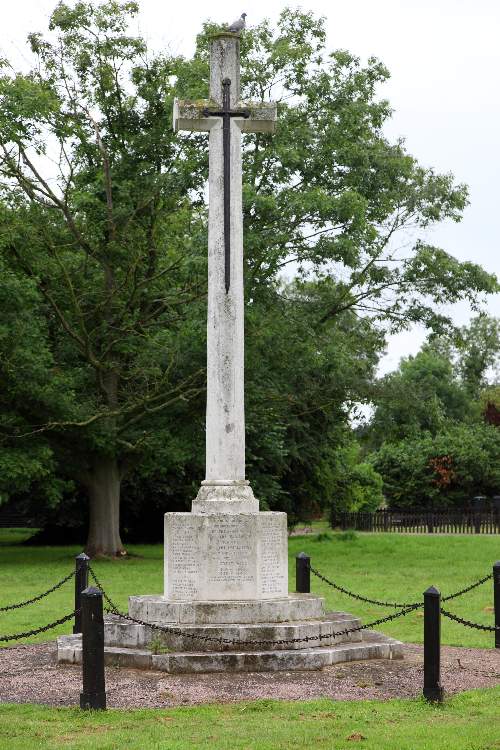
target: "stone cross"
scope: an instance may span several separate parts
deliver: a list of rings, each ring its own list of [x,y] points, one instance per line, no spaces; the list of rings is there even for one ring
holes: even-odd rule
[[[276,125],[276,103],[240,102],[239,34],[224,31],[214,36],[211,41],[210,58],[210,99],[198,101],[176,100],[174,104],[174,130],[209,131],[209,198],[207,364],[206,476],[192,510],[199,513],[257,511],[258,504],[245,478],[244,358],[243,235],[241,133],[253,132],[273,133]]]

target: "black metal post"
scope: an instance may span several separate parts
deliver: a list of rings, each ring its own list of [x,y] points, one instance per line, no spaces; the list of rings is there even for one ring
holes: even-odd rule
[[[106,709],[105,677],[104,666],[104,633],[103,610],[103,598],[101,590],[94,587],[88,587],[82,593],[82,667],[83,689],[80,695],[80,708],[85,709]]]
[[[494,600],[494,623],[497,630],[495,630],[495,648],[500,648],[500,626],[500,561],[496,561],[493,566],[493,578]]]
[[[296,593],[310,593],[310,557],[302,551],[296,557]]]
[[[427,700],[440,702],[443,700],[444,692],[440,682],[440,608],[441,596],[439,591],[433,585],[424,592],[424,680],[423,695]]]
[[[73,634],[82,633],[81,597],[82,591],[88,587],[88,564],[90,559],[84,552],[75,557],[76,570],[75,577],[75,619],[73,629]]]
[[[500,533],[500,496],[496,495],[492,497],[492,508],[494,516],[493,517],[493,522],[496,527],[496,531]]]
[[[484,512],[486,497],[484,496],[475,496],[472,501],[474,519],[474,523],[475,533],[481,533],[481,529],[482,513]]]

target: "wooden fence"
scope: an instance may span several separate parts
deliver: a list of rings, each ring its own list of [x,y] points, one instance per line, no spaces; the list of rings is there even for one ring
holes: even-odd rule
[[[410,511],[382,510],[374,512],[345,512],[333,515],[331,521],[332,527],[339,527],[343,530],[352,529],[360,531],[383,532],[418,533],[496,534],[500,532],[500,511],[484,511],[480,512],[466,511]]]

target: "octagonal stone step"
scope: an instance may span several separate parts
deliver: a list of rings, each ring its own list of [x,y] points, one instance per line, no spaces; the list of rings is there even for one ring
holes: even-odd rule
[[[237,651],[298,650],[307,645],[306,638],[315,638],[348,629],[359,627],[362,623],[359,619],[343,612],[332,612],[320,620],[309,620],[280,623],[267,623],[203,625],[183,624],[181,629],[186,635],[166,633],[150,627],[133,623],[113,615],[105,617],[104,637],[106,646],[129,648],[151,648],[158,651],[164,650],[185,652],[206,651],[215,652],[224,651]],[[352,633],[323,638],[313,645],[318,646],[325,646],[343,642],[359,642],[362,638],[361,631]],[[273,643],[268,646],[258,641],[278,641],[292,639],[303,639],[295,643]],[[215,641],[203,641],[203,637],[238,641],[238,643],[219,643]]]
[[[243,652],[185,652],[154,654],[144,649],[121,648],[108,646],[105,649],[105,662],[108,666],[149,669],[172,673],[243,672],[278,671],[304,671],[319,670],[332,665],[345,662],[378,658],[390,659],[403,658],[403,644],[387,636],[371,631],[364,631],[363,641],[356,643],[345,643],[317,648],[309,648],[297,650],[251,651]],[[81,635],[70,635],[58,637],[58,663],[80,664],[82,659]]]

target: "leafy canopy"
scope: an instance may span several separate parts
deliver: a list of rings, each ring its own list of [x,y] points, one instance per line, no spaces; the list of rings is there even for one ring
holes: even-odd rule
[[[94,462],[104,456],[118,463],[120,476],[140,477],[138,467],[152,475],[173,476],[187,494],[199,477],[203,440],[204,344],[206,276],[206,219],[207,137],[200,135],[174,135],[170,124],[174,96],[204,98],[208,92],[208,40],[214,25],[205,24],[192,59],[149,52],[143,39],[128,32],[137,3],[108,1],[59,3],[51,17],[49,33],[29,35],[35,65],[23,75],[3,61],[0,79],[0,249],[7,292],[0,299],[4,312],[13,293],[26,314],[18,319],[17,335],[0,335],[4,362],[27,360],[25,367],[5,365],[3,444],[15,463],[16,451],[25,451],[25,467],[34,479],[41,464],[80,483],[87,481]],[[256,134],[244,137],[244,211],[247,319],[251,365],[248,380],[249,461],[271,500],[294,494],[302,503],[315,492],[325,494],[329,448],[341,441],[351,403],[365,398],[385,329],[402,329],[418,321],[439,331],[451,323],[438,306],[465,298],[477,306],[483,294],[496,290],[496,280],[473,263],[461,263],[441,249],[428,246],[418,234],[430,224],[448,218],[458,221],[467,202],[467,190],[450,176],[422,168],[400,142],[392,143],[382,134],[391,107],[377,95],[389,72],[373,58],[365,65],[349,52],[326,50],[324,22],[309,13],[285,9],[275,29],[266,21],[241,36],[243,97],[279,101],[279,127],[276,136]],[[280,394],[278,425],[264,434],[258,423],[267,425]],[[402,252],[399,239],[410,227],[417,240]],[[299,276],[287,289],[281,281],[284,272]],[[278,345],[283,351],[280,361],[273,355]]]

